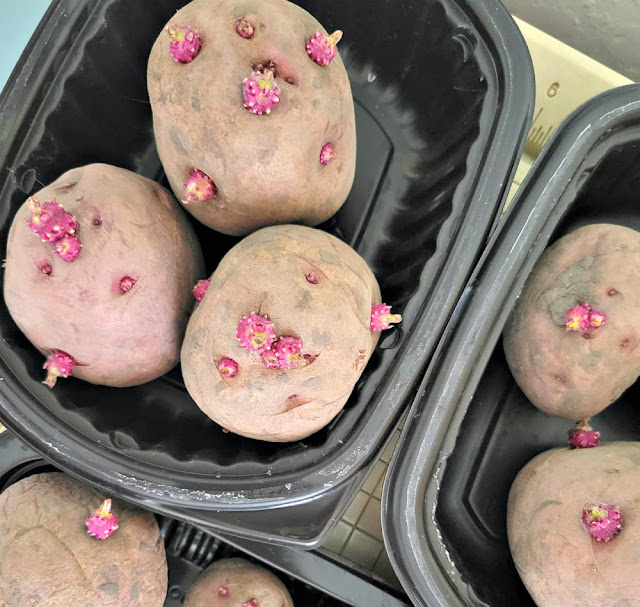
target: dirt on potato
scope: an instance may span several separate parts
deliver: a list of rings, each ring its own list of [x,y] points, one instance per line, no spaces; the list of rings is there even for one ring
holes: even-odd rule
[[[583,227],[560,239],[544,252],[530,276],[505,327],[504,348],[508,364],[517,383],[532,403],[547,413],[574,420],[586,419],[607,407],[635,382],[640,372],[640,233],[625,227],[606,224],[596,224]],[[604,314],[605,322],[599,327],[589,326],[583,330],[567,330],[567,312],[582,304],[587,304],[592,310]]]

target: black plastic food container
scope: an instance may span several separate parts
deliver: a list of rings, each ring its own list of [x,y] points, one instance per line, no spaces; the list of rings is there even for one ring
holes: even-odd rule
[[[169,569],[168,592],[164,607],[180,607],[183,603],[186,593],[202,570],[214,561],[224,558],[239,557],[257,561],[270,567],[286,585],[296,605],[314,607],[346,607],[350,605],[357,607],[408,607],[409,603],[402,594],[388,589],[383,582],[371,574],[367,576],[346,570],[314,552],[304,552],[281,546],[270,546],[264,543],[250,542],[233,545],[188,524],[162,516],[157,516],[164,541]],[[10,433],[0,434],[0,493],[16,482],[33,474],[55,471],[54,467]]]
[[[439,346],[420,395],[414,404],[392,461],[383,496],[383,528],[391,561],[414,605],[433,607],[489,606],[494,607],[535,607],[511,561],[506,534],[506,511],[508,491],[518,471],[539,452],[565,444],[572,422],[547,415],[533,407],[514,382],[505,360],[501,338],[503,326],[527,278],[543,250],[563,234],[589,223],[613,223],[640,230],[640,85],[631,85],[602,94],[575,111],[559,128],[537,160],[492,239],[470,281]],[[591,420],[605,440],[640,440],[640,382],[636,382],[618,401]]]
[[[12,322],[3,303],[0,312],[0,419],[26,442],[58,466],[160,512],[245,536],[311,546],[344,509],[414,393],[434,348],[498,215],[531,121],[534,87],[530,58],[518,29],[501,4],[495,0],[341,1],[300,0],[300,4],[328,27],[345,31],[340,50],[350,75],[356,106],[358,157],[355,184],[346,205],[324,228],[354,246],[376,273],[386,302],[404,315],[403,325],[385,333],[345,409],[328,427],[305,440],[289,444],[263,443],[228,434],[202,414],[185,391],[179,368],[149,385],[124,389],[101,388],[72,379],[60,381],[53,391],[41,385],[43,360]],[[146,86],[146,62],[153,41],[183,0],[59,0],[54,2],[13,74],[0,102],[0,238],[4,244],[13,215],[26,196],[71,167],[97,161],[114,164],[163,181],[164,175],[155,149]],[[196,225],[210,270],[236,240]]]

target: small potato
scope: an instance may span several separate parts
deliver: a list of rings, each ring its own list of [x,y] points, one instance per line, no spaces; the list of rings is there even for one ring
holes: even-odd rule
[[[190,590],[185,600],[184,607],[293,607],[291,596],[281,581],[269,571],[248,561],[238,558],[231,558],[217,561],[207,568],[198,578]]]
[[[125,502],[114,500],[111,509],[117,517],[117,528],[107,539],[98,539],[87,532],[86,520],[92,511],[100,507],[105,498],[100,492],[62,473],[45,473],[32,476],[15,483],[0,495],[0,606],[5,607],[162,607],[167,593],[167,565],[163,541],[154,516]]]
[[[640,602],[640,442],[615,442],[593,448],[572,450],[565,448],[551,450],[538,455],[521,470],[513,484],[509,496],[507,522],[509,545],[519,574],[538,607],[635,607]]]
[[[530,276],[505,327],[504,348],[508,364],[517,383],[532,403],[546,413],[574,420],[586,419],[607,407],[635,382],[640,372],[640,233],[618,225],[595,224],[583,227],[560,239],[544,252]]]
[[[13,320],[37,349],[49,358],[47,384],[53,386],[57,377],[73,376],[91,383],[119,387],[137,385],[156,379],[176,365],[186,324],[194,303],[191,288],[203,271],[202,253],[194,233],[185,216],[170,195],[156,183],[129,171],[103,164],[94,164],[69,171],[25,202],[15,215],[8,238],[4,298]],[[78,248],[63,248],[65,242]]]
[[[327,33],[316,19],[298,5],[284,0],[193,0],[176,13],[157,39],[149,56],[147,79],[156,143],[164,169],[176,197],[185,203],[185,209],[206,225],[226,234],[243,235],[267,225],[289,223],[316,225],[334,215],[347,198],[354,180],[356,152],[355,112],[348,75],[338,53],[325,65],[319,65],[309,55],[306,46],[317,31],[317,42],[330,54],[338,48],[326,40]],[[194,41],[184,43],[184,38],[198,35],[200,49]],[[256,87],[251,99],[246,96],[249,86]]]
[[[380,303],[380,292],[374,276],[362,258],[346,244],[325,232],[300,226],[288,225],[265,228],[247,237],[228,252],[212,276],[208,290],[189,321],[181,355],[182,369],[186,387],[197,404],[209,417],[230,431],[247,437],[276,442],[292,441],[308,436],[328,424],[346,403],[377,342],[379,333],[370,330],[372,304]],[[252,329],[246,323],[257,318],[263,319],[266,325]],[[247,335],[255,329],[256,344],[249,343]],[[280,356],[285,367],[277,367],[275,356]]]

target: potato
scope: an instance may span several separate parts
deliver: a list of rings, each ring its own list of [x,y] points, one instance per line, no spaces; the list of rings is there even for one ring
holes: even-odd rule
[[[640,233],[625,227],[605,224],[595,224],[583,227],[561,238],[544,252],[530,276],[505,327],[504,348],[508,364],[517,383],[532,403],[549,414],[575,420],[586,419],[607,407],[634,383],[640,373],[640,350],[637,346],[640,338]],[[587,314],[583,305],[580,318],[587,324],[594,325],[593,313],[604,313],[605,323],[597,329],[589,325],[584,329],[566,330],[567,313],[583,302],[592,308]]]
[[[131,386],[151,381],[171,369],[177,362],[186,324],[194,303],[191,288],[204,271],[201,251],[193,231],[179,207],[167,192],[155,183],[129,171],[102,164],[94,164],[69,171],[30,199],[17,212],[9,233],[4,284],[4,298],[13,320],[37,349],[47,357],[48,385],[54,385],[57,377],[70,374],[92,383],[113,386]]]
[[[281,581],[269,571],[248,561],[238,558],[231,558],[217,561],[207,568],[198,578],[190,590],[185,600],[184,607],[293,607],[291,596]]]
[[[319,23],[302,8],[285,0],[195,0],[178,11],[166,25],[174,38],[199,36],[200,52],[195,42],[175,41],[164,30],[153,45],[148,64],[148,88],[158,151],[174,194],[197,219],[208,226],[226,234],[243,235],[268,224],[285,223],[318,224],[332,216],[345,201],[354,181],[356,146],[354,105],[347,73],[339,54],[326,65],[319,65],[309,57],[305,47],[314,33],[325,31]],[[245,97],[245,88],[262,86],[263,95]],[[267,72],[276,74],[272,82]],[[322,35],[319,44],[327,44]]]
[[[247,437],[276,442],[296,440],[310,435],[330,422],[346,403],[377,342],[379,334],[370,330],[372,305],[380,302],[379,286],[367,265],[349,246],[327,233],[302,226],[287,225],[265,228],[247,237],[229,251],[212,276],[208,289],[189,322],[181,353],[182,371],[186,387],[198,406],[212,419],[230,431]],[[259,317],[267,323],[255,331],[262,336],[256,347],[246,342],[247,326]],[[276,368],[272,357],[278,355],[285,362],[289,355],[291,368]],[[287,342],[293,346],[289,352]]]
[[[566,448],[550,450],[537,456],[521,470],[512,486],[509,496],[507,522],[509,545],[519,574],[538,607],[630,607],[638,605],[640,591],[640,443],[635,442],[604,443],[595,448],[570,450]],[[598,516],[606,512],[608,523]],[[590,533],[588,514],[593,514]],[[584,516],[585,506],[590,511]]]
[[[15,483],[0,495],[0,604],[4,607],[162,607],[167,591],[167,565],[163,542],[155,516],[125,502],[113,500],[112,511],[117,517],[117,529],[103,541],[88,534],[85,521],[92,511],[99,508],[105,497],[102,493],[62,473],[44,473],[32,476]]]

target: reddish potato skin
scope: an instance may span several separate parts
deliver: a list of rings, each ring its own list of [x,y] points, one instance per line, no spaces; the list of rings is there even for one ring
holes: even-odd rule
[[[534,405],[549,414],[575,420],[585,419],[601,411],[618,398],[640,375],[640,275],[640,233],[625,227],[606,224],[593,224],[581,228],[561,238],[544,252],[530,276],[505,327],[503,343],[507,361],[516,382]],[[606,324],[596,330],[589,330],[587,339],[581,332],[565,331],[566,312],[582,300],[606,315]]]
[[[189,321],[181,355],[183,377],[189,393],[205,414],[228,430],[246,437],[275,442],[293,441],[308,436],[328,424],[345,405],[380,336],[369,329],[371,305],[380,302],[380,291],[374,276],[362,258],[346,244],[325,232],[301,226],[288,225],[265,228],[247,237],[229,251],[212,276],[208,290]],[[241,348],[236,336],[237,326],[243,316],[254,312],[267,316],[274,325],[276,336],[293,336],[303,340],[303,354],[318,355],[313,363],[301,369],[267,369],[258,355]],[[215,367],[221,358],[231,358],[238,363],[238,374],[231,378],[223,378]],[[318,284],[310,284],[304,276],[313,271],[318,278]]]
[[[571,450],[567,448],[550,450],[535,457],[518,474],[509,494],[507,525],[509,544],[518,572],[538,607],[632,607],[638,605],[640,593],[640,500],[638,490],[640,486],[640,443],[634,442],[601,443],[597,448]],[[580,521],[585,504],[594,502],[618,506],[622,517],[622,531],[607,543],[593,540]]]
[[[113,499],[112,510],[118,517],[118,529],[106,540],[98,540],[87,534],[85,521],[92,510],[99,507],[106,497],[99,491],[83,484],[62,473],[45,473],[31,476],[16,483],[0,494],[0,606],[16,607],[162,607],[167,591],[167,565],[163,541],[154,516],[125,502]]]
[[[293,603],[289,592],[280,580],[271,572],[248,561],[238,558],[217,560],[199,576],[187,595],[185,600],[184,607],[242,607],[253,599],[257,600],[258,607],[293,607]],[[222,588],[228,593],[222,597],[219,592]]]
[[[226,234],[243,235],[263,226],[281,223],[298,223],[314,226],[331,217],[345,201],[352,185],[355,173],[356,139],[354,106],[347,73],[339,55],[327,66],[317,65],[306,53],[305,46],[310,36],[318,30],[325,31],[315,19],[300,7],[284,0],[195,0],[179,10],[167,25],[188,25],[198,31],[202,39],[202,50],[190,64],[179,64],[169,54],[169,36],[163,30],[153,46],[148,63],[148,84],[157,148],[171,186],[178,200],[184,199],[184,184],[193,169],[203,170],[215,183],[218,193],[214,200],[189,203],[184,207],[204,224]],[[276,84],[280,90],[280,100],[269,115],[253,115],[243,107],[242,82],[252,74],[252,64],[270,60],[276,63]],[[235,23],[243,17],[255,26],[255,36],[247,41],[236,33]],[[336,158],[326,166],[320,163],[320,151],[328,141],[335,145]],[[295,80],[294,86],[284,81],[291,77]]]
[[[52,246],[41,242],[26,224],[30,214],[26,203],[18,210],[9,233],[4,286],[4,298],[12,318],[32,343],[46,356],[54,349],[63,350],[77,360],[73,376],[92,383],[119,387],[141,384],[163,375],[177,363],[186,324],[194,303],[191,288],[204,272],[202,254],[194,233],[181,210],[168,193],[154,182],[126,170],[103,164],[94,164],[69,171],[35,195],[40,202],[55,200],[76,217],[82,250],[74,262],[65,262],[55,255]],[[127,294],[118,291],[120,277],[131,276],[138,281]],[[40,269],[44,262],[52,265],[51,275],[44,275]]]

